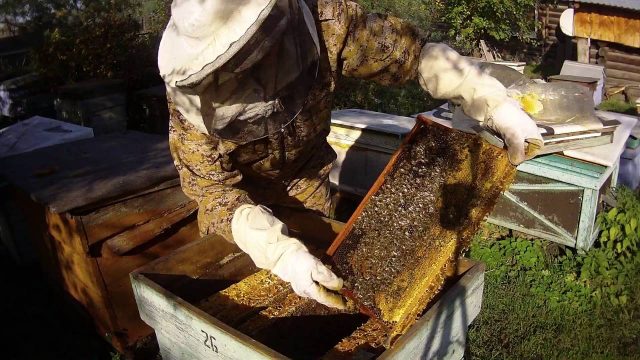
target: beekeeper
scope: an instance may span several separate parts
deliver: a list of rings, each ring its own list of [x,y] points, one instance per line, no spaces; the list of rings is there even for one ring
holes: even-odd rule
[[[510,159],[515,165],[534,155],[542,141],[535,124],[506,93],[505,88],[495,79],[482,73],[472,64],[446,45],[427,43],[414,27],[396,17],[365,13],[360,5],[347,0],[173,0],[170,20],[162,37],[158,59],[159,70],[166,84],[170,113],[170,148],[185,193],[199,203],[198,224],[202,235],[216,233],[235,243],[250,256],[258,267],[269,270],[290,284],[296,293],[334,307],[343,307],[342,298],[333,292],[342,288],[342,281],[310,253],[300,241],[288,236],[286,225],[273,216],[267,206],[274,205],[308,209],[326,215],[330,204],[328,173],[336,155],[327,142],[335,83],[343,76],[364,78],[388,85],[398,85],[415,78],[433,97],[451,100],[460,104],[466,113],[501,134],[508,147]]]

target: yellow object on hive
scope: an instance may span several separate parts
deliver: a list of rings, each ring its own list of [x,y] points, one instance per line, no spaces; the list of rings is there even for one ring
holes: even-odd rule
[[[525,94],[521,94],[516,97],[522,107],[524,111],[531,115],[539,114],[544,108],[542,103],[538,94],[534,93],[527,93]]]

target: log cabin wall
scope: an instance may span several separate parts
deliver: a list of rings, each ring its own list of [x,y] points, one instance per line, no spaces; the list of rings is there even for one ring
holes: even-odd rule
[[[549,63],[553,64],[555,69],[559,72],[565,60],[571,60],[575,59],[575,52],[576,45],[575,40],[561,32],[559,23],[562,12],[570,7],[569,1],[560,1],[554,4],[539,4],[537,14],[540,24],[542,41],[541,48],[543,62]]]
[[[606,87],[631,85],[640,86],[640,48],[634,48],[614,43],[602,41],[593,42],[590,51],[590,63],[597,64],[604,66],[606,75]]]
[[[640,11],[618,8],[602,5],[581,3],[576,7],[574,20],[575,30],[575,38],[570,38],[561,32],[559,25],[559,20],[562,12],[574,5],[567,1],[562,1],[555,4],[540,4],[538,8],[538,17],[541,24],[542,36],[542,51],[545,60],[555,65],[556,70],[560,71],[562,64],[565,60],[576,60],[576,38],[581,37],[591,38],[591,45],[589,51],[589,63],[604,65],[607,78],[606,87],[630,85],[640,85]]]

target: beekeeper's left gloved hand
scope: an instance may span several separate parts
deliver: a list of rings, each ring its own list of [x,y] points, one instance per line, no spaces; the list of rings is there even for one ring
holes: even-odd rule
[[[342,297],[333,291],[341,290],[343,283],[342,279],[338,278],[333,272],[309,252],[307,248],[298,240],[288,236],[288,230],[285,224],[273,216],[270,210],[264,206],[242,205],[235,211],[232,221],[232,232],[234,241],[243,251],[247,253],[258,267],[269,270],[283,280],[290,283],[295,293],[303,297],[312,298],[326,306],[343,309],[346,307]]]
[[[481,122],[501,135],[507,147],[510,161],[515,165],[533,157],[539,152],[543,145],[542,138],[534,121],[523,111],[518,103],[507,95],[506,88],[496,79],[484,73],[471,61],[461,56],[451,48],[443,44],[428,43],[423,47],[418,71],[420,85],[435,98],[448,99],[461,104],[464,111],[467,115]]]

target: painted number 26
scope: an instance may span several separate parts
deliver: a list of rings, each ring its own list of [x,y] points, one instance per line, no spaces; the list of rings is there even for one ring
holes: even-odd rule
[[[204,343],[203,341],[204,346],[212,350],[213,352],[218,353],[218,349],[216,345],[215,344],[216,339],[214,337],[203,330],[200,331],[204,334]]]

